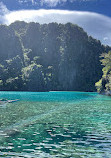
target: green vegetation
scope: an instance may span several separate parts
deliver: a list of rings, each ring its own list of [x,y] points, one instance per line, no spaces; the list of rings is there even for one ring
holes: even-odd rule
[[[104,93],[108,95],[111,95],[111,51],[107,52],[109,53],[105,53],[100,56],[102,58],[101,61],[103,66],[104,66],[102,70],[103,71],[103,75],[101,79],[96,83],[97,91],[100,93]]]
[[[65,24],[61,24],[53,23],[40,25],[40,24],[32,22],[30,23],[20,22],[18,21],[8,26],[0,25],[0,90],[33,91],[48,91],[52,90],[83,91],[96,91],[95,84],[102,76],[102,68],[101,64],[99,60],[99,56],[104,52],[108,52],[111,48],[107,46],[103,46],[98,40],[94,39],[90,36],[81,28],[76,25],[69,23]]]

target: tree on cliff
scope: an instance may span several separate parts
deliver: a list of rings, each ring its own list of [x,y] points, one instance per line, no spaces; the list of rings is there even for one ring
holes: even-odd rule
[[[103,58],[101,60],[103,66],[104,66],[102,70],[103,71],[103,75],[101,79],[96,83],[97,91],[100,93],[105,93],[110,94],[111,92],[111,51],[107,52],[109,53],[104,53],[99,57]]]

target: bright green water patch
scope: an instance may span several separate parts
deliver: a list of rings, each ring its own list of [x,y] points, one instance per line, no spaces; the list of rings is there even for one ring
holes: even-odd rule
[[[0,157],[35,157],[49,158],[60,157],[68,158],[72,157],[77,158],[86,158],[84,157],[93,158],[111,158],[111,97],[100,95],[96,93],[72,92],[9,92],[0,92],[0,98],[15,99],[19,99],[18,102],[8,104],[4,106],[0,106]]]

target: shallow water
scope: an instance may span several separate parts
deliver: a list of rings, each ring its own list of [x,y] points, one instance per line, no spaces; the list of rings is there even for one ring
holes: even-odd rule
[[[15,99],[19,99],[19,101],[14,103],[9,103],[3,106],[0,106],[0,157],[6,157],[10,158],[14,157],[39,158],[53,158],[57,157],[70,158],[103,158],[111,158],[111,97],[100,95],[96,93],[76,92],[0,92],[0,98]]]

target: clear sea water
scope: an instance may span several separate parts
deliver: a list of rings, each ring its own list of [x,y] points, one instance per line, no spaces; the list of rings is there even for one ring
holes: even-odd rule
[[[19,101],[17,102],[0,105],[0,157],[15,158],[50,158],[107,158],[111,158],[111,97],[100,95],[96,93],[78,92],[0,92],[0,98],[15,99],[19,99]]]

